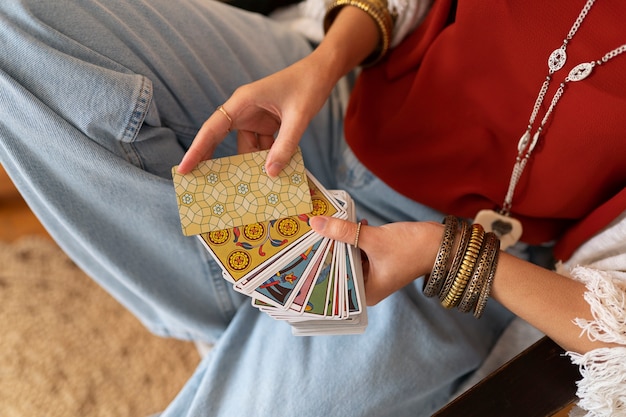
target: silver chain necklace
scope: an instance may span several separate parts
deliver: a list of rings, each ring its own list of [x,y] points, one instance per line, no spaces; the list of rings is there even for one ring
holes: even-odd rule
[[[588,0],[576,19],[561,46],[553,51],[548,58],[548,74],[541,87],[533,107],[527,128],[519,140],[517,148],[518,152],[509,183],[508,189],[501,209],[498,213],[493,210],[482,210],[477,214],[475,222],[484,226],[487,231],[493,231],[500,236],[502,249],[517,243],[522,234],[522,226],[520,222],[510,216],[514,192],[528,161],[540,138],[545,125],[564,92],[566,85],[570,82],[575,82],[583,80],[589,76],[595,67],[603,64],[626,51],[626,43],[608,52],[598,60],[580,63],[573,68],[558,87],[544,116],[533,135],[532,131],[554,73],[562,69],[567,60],[567,47],[594,4],[595,0]]]

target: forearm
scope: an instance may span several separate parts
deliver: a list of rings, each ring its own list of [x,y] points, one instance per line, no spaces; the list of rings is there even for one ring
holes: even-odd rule
[[[596,348],[611,346],[618,346],[591,340],[581,335],[581,329],[573,321],[578,318],[593,320],[590,306],[584,298],[586,290],[585,285],[570,278],[532,264],[505,253],[501,253],[499,262],[491,293],[493,298],[497,300],[517,315],[533,325],[550,337],[567,350],[583,353]]]
[[[495,271],[490,293],[492,297],[517,315],[539,329],[566,349],[575,352],[584,353],[596,348],[617,346],[619,345],[593,341],[597,337],[586,337],[577,321],[594,322],[595,320],[591,305],[585,297],[589,290],[585,284],[569,277],[523,260],[504,252],[500,251]],[[418,274],[428,274],[435,264],[438,256],[438,242],[442,240],[443,225],[430,225],[429,228],[421,227],[423,235],[420,246],[423,250],[422,264],[419,269]],[[454,242],[454,253],[467,250],[466,247],[460,248],[460,232],[457,232]],[[424,292],[430,294],[437,279],[429,276]],[[449,269],[451,259],[455,256],[450,256],[448,263]],[[439,293],[440,299],[446,290]]]
[[[466,255],[473,250],[464,226],[458,227],[455,222],[447,222],[447,216],[445,224],[429,222],[407,222],[391,223],[376,227],[364,225],[360,228],[359,247],[367,254],[366,291],[368,305],[374,305],[414,281],[416,277],[427,276],[424,286],[424,294],[444,300],[452,294],[461,296],[446,304],[450,308],[458,307],[475,315],[482,309],[482,296],[488,294],[514,313],[542,331],[566,349],[582,354],[600,347],[626,346],[626,334],[623,329],[625,310],[626,274],[618,272],[626,270],[626,255],[609,269],[602,269],[590,262],[577,261],[576,265],[588,265],[568,272],[572,277],[538,266],[499,250],[497,262],[485,254],[493,254],[491,245],[485,245],[474,260]],[[311,227],[323,236],[348,243],[354,242],[357,224],[337,219],[315,217],[311,219]],[[615,239],[625,250],[610,253],[626,253],[626,244],[621,243],[626,232],[626,220],[624,220],[624,231],[617,231]],[[571,277],[583,278],[578,269],[594,277],[580,281]],[[412,242],[400,246],[396,242]],[[466,284],[460,284],[464,275]]]
[[[317,68],[317,72],[326,86],[330,89],[336,84],[338,80],[356,67],[377,48],[381,36],[376,22],[366,13],[358,8],[351,6],[345,6],[338,13],[322,42],[313,52],[309,58],[309,63]]]

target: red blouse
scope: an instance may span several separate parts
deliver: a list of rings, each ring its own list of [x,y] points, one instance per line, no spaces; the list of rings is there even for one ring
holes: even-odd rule
[[[535,99],[547,74],[547,58],[553,50],[559,47],[584,4],[584,0],[508,0],[459,0],[456,11],[451,10],[452,0],[438,0],[422,25],[389,54],[381,64],[363,71],[356,84],[348,110],[345,129],[348,142],[360,160],[387,184],[406,196],[444,212],[473,218],[483,208],[499,208],[503,202],[517,152],[517,142],[526,128]],[[626,209],[626,57],[625,53],[596,68],[586,80],[570,83],[552,115],[517,187],[513,200],[512,215],[524,223],[523,241],[533,244],[557,240],[556,256],[566,260],[575,249]],[[567,48],[568,58],[566,66],[555,74],[537,120],[541,120],[558,85],[575,65],[600,59],[607,52],[626,43],[626,2],[616,0],[596,2]]]

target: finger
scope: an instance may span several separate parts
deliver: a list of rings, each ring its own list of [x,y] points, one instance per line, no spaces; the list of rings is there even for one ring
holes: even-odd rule
[[[274,136],[270,135],[265,135],[259,134],[257,138],[258,140],[258,144],[259,148],[264,150],[269,149],[271,148],[275,141]]]
[[[200,146],[194,146],[192,144],[183,157],[177,168],[177,172],[181,174],[186,174],[196,167],[198,163],[204,160],[209,159],[213,152],[214,148],[208,148],[203,150]]]
[[[298,121],[294,122],[294,117],[283,117],[283,122],[280,128],[279,133],[270,150],[266,163],[266,171],[270,177],[276,177],[289,162],[295,152],[306,125]]]
[[[231,126],[230,120],[225,117],[223,113],[219,111],[215,111],[204,123],[194,139],[192,144],[183,157],[177,169],[180,174],[185,174],[192,170],[198,163],[211,157],[216,147],[226,136],[229,133]]]
[[[356,223],[326,216],[315,216],[310,219],[310,224],[313,230],[323,236],[331,239],[354,245],[358,242],[358,246],[364,249],[367,247],[368,233],[367,229],[371,228],[362,223],[360,227],[358,223]],[[357,231],[358,233],[358,240],[357,237]]]
[[[260,150],[258,137],[256,133],[249,131],[242,130],[238,130],[237,135],[237,149],[239,154],[241,154],[258,151]]]

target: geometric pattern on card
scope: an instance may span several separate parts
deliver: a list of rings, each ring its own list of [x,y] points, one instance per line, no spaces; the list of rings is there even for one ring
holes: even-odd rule
[[[268,150],[219,158],[202,162],[188,174],[181,175],[176,172],[177,167],[173,167],[172,172],[182,228],[185,235],[194,235],[287,217],[312,211],[310,191],[302,156],[299,148],[289,163],[276,178],[269,177],[265,171],[265,162],[267,158]]]
[[[296,242],[312,230],[309,224],[310,217],[319,215],[332,216],[338,212],[337,207],[316,186],[314,181],[310,181],[310,194],[312,202],[312,210],[306,213],[264,222],[258,222],[242,226],[199,234],[213,256],[223,269],[237,282],[255,270],[286,251]]]

